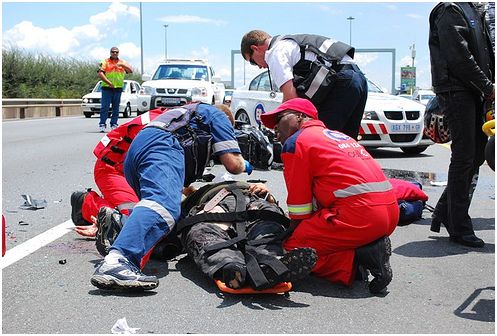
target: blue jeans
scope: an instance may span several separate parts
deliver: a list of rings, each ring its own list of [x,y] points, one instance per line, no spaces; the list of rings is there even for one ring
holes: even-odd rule
[[[108,89],[102,88],[102,95],[101,104],[100,119],[99,126],[105,126],[108,115],[110,105],[112,102],[112,114],[111,119],[110,126],[118,125],[119,109],[121,95],[122,93],[122,89]]]

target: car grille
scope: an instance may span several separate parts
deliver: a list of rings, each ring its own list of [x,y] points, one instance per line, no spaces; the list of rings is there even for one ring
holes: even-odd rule
[[[89,103],[100,103],[101,101],[101,99],[99,98],[91,98],[93,99],[89,99]]]
[[[380,140],[380,135],[376,134],[363,134],[360,139],[361,141],[365,141]]]
[[[384,111],[384,114],[387,119],[392,120],[403,120],[403,116],[402,111]]]
[[[406,116],[407,120],[417,120],[419,118],[420,114],[420,112],[418,111],[405,111]]]
[[[186,94],[188,90],[186,89],[180,89],[170,88],[166,89],[162,88],[158,88],[156,89],[157,93],[161,93],[166,94],[164,93],[171,94]]]
[[[401,142],[399,143],[406,142],[411,142],[415,139],[418,134],[389,134],[390,138],[392,141],[393,142]]]

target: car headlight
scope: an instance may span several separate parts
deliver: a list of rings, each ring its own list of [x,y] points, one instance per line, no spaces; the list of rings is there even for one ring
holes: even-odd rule
[[[207,96],[207,89],[204,87],[195,87],[191,89],[191,95],[194,96]]]
[[[142,86],[141,91],[140,89],[140,94],[143,95],[151,95],[155,94],[155,88],[147,86]]]
[[[379,120],[379,118],[376,112],[374,111],[364,111],[363,118],[361,119],[366,120]]]
[[[84,103],[88,103],[89,102],[88,98],[83,98],[82,101]]]

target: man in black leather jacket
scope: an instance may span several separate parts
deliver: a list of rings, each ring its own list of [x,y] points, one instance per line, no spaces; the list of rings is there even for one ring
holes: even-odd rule
[[[494,72],[495,59],[484,15],[475,3],[439,3],[430,13],[430,24],[429,43],[431,62],[432,84],[442,111],[446,117],[452,140],[451,148],[452,152],[447,186],[438,202],[433,216],[431,230],[439,233],[441,223],[445,226],[453,242],[472,247],[484,247],[484,241],[475,236],[471,219],[468,213],[471,200],[478,177],[479,167],[484,163],[484,151],[487,139],[481,130],[483,122],[483,104],[485,100],[491,101],[495,99]]]

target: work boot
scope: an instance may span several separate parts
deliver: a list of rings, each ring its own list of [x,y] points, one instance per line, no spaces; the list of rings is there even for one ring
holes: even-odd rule
[[[81,191],[77,191],[72,193],[71,196],[70,201],[72,209],[71,218],[73,222],[76,226],[88,225],[92,225],[93,224],[89,222],[84,219],[82,213],[82,207],[84,200],[88,193],[91,189],[86,190],[85,192]]]
[[[239,289],[245,286],[246,274],[246,266],[239,263],[233,262],[225,265],[222,269],[222,280],[227,287],[234,289]]]
[[[356,260],[358,265],[363,267],[368,270],[374,278],[369,284],[369,289],[372,294],[377,294],[383,291],[392,280],[393,275],[389,260],[391,253],[391,242],[389,237],[385,236],[369,244],[356,249]]]
[[[96,247],[99,252],[102,256],[106,256],[109,252],[109,250],[112,245],[117,238],[118,235],[122,229],[123,225],[121,219],[122,215],[116,210],[108,207],[102,207],[99,211],[97,217],[97,222],[98,230],[96,236]]]
[[[309,275],[316,264],[318,258],[316,251],[312,248],[296,248],[286,253],[279,259],[286,267],[289,270],[278,276],[275,271],[266,265],[261,265],[261,268],[265,276],[268,281],[267,285],[257,289],[271,288],[277,284],[284,282],[294,282],[302,279]]]

